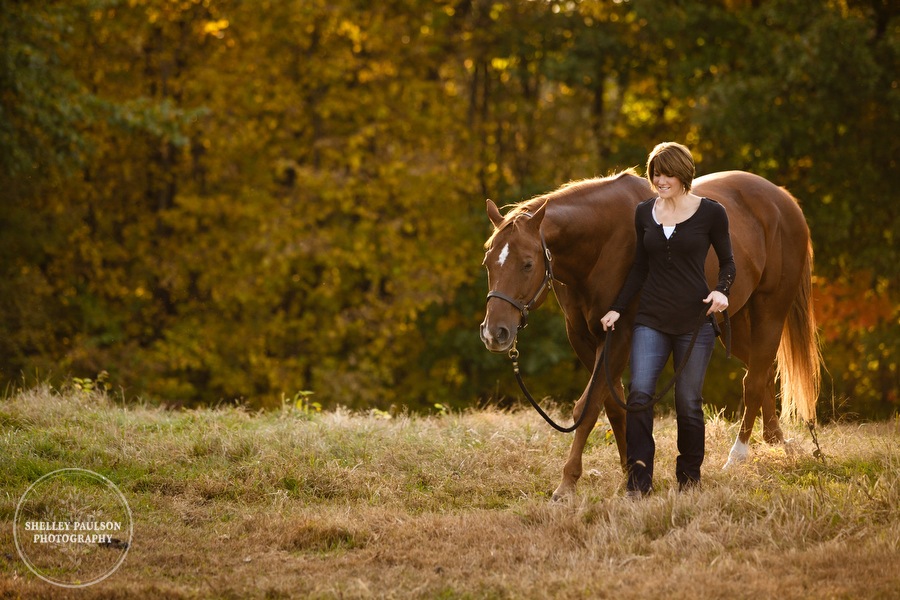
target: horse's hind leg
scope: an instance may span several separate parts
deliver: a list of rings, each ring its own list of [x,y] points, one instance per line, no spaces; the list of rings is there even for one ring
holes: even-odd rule
[[[747,351],[747,371],[743,380],[743,395],[745,408],[739,433],[730,453],[726,468],[747,458],[749,451],[749,441],[756,417],[762,409],[764,439],[770,443],[780,442],[784,440],[776,410],[774,361],[780,342],[784,319],[784,315],[774,314],[767,307],[780,304],[765,296],[755,298],[750,317],[752,322]]]

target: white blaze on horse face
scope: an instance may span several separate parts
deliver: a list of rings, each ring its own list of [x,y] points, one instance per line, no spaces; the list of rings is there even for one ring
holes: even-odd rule
[[[498,264],[502,267],[506,261],[508,257],[509,253],[509,244],[507,243],[502,249],[498,258]]]

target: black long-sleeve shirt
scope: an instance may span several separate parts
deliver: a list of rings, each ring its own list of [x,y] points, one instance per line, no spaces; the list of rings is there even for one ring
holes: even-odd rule
[[[715,249],[719,262],[718,282],[715,289],[728,296],[736,274],[727,215],[723,206],[708,198],[703,198],[696,212],[686,220],[677,224],[670,238],[666,238],[663,227],[654,220],[653,211],[656,197],[638,204],[635,213],[635,225],[637,241],[634,261],[623,286],[611,309],[622,313],[637,293],[641,292],[635,323],[647,326],[669,334],[684,334],[694,331],[704,305],[702,301],[710,292],[704,273],[704,264],[710,245]]]

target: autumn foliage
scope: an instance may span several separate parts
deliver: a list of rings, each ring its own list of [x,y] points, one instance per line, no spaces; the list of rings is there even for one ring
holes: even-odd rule
[[[897,205],[890,193],[900,151],[900,99],[896,68],[900,47],[896,9],[879,0],[772,0],[763,2],[494,0],[259,0],[54,0],[2,3],[0,18],[0,375],[7,382],[94,377],[104,370],[122,395],[187,406],[238,401],[269,408],[304,391],[326,406],[432,409],[515,395],[504,358],[487,354],[476,337],[485,299],[481,244],[489,232],[483,201],[515,202],[568,181],[640,165],[655,142],[674,138],[693,148],[701,174],[728,169],[751,170],[789,188],[801,201],[813,232],[820,316],[834,414],[884,415],[898,408],[898,298]],[[565,339],[560,314],[549,306],[532,319],[524,365],[538,388],[568,402],[587,381]],[[711,373],[711,390],[729,389],[737,365]],[[713,391],[709,401],[724,406],[734,399]]]

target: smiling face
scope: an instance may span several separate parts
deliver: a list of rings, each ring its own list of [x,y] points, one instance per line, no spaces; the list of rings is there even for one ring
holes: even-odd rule
[[[653,178],[652,183],[654,189],[661,199],[670,199],[676,197],[681,194],[685,193],[686,189],[683,183],[678,177],[667,175],[657,172]]]

